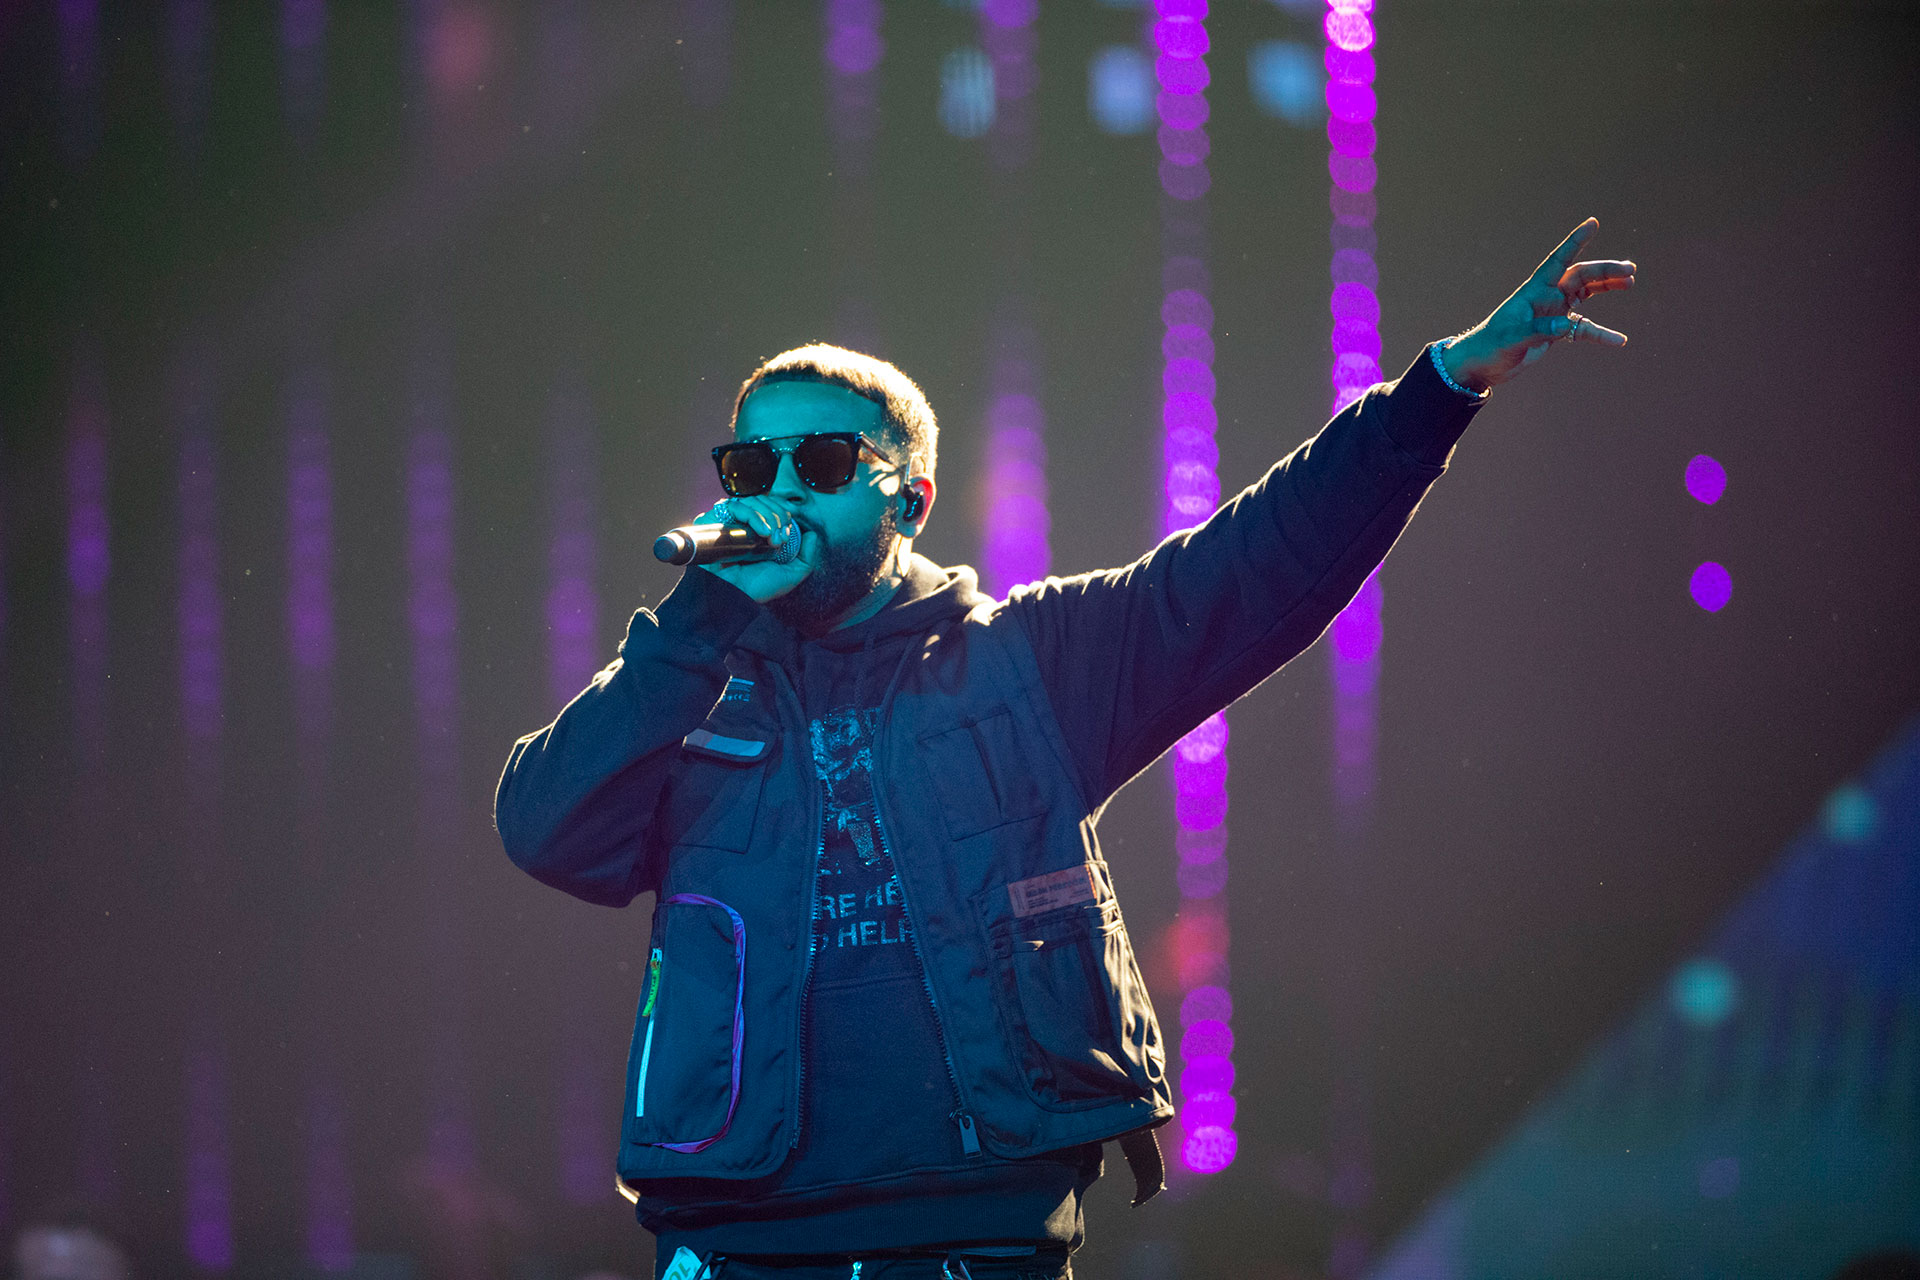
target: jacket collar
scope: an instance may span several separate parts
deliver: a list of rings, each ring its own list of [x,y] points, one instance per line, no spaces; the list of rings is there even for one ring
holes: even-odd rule
[[[916,552],[912,554],[908,574],[894,598],[879,612],[855,626],[838,630],[811,642],[835,650],[856,649],[873,640],[905,632],[925,632],[990,600],[979,590],[976,572],[969,566],[942,567]],[[735,645],[778,665],[792,665],[804,639],[763,608],[738,639]]]

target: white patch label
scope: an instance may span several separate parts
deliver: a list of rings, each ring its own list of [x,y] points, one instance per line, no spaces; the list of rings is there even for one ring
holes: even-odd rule
[[[1091,865],[1083,866],[1041,875],[1009,884],[1008,888],[1015,917],[1025,917],[1068,905],[1096,902],[1097,896]]]

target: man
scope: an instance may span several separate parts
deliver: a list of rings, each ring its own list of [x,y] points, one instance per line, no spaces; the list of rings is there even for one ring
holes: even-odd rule
[[[1384,556],[1488,392],[1567,336],[1618,346],[1627,340],[1570,310],[1587,296],[1633,284],[1633,263],[1574,261],[1596,224],[1589,219],[1480,326],[1422,353],[1398,382],[1374,388],[1207,521],[1124,568],[1021,587],[1000,603],[979,594],[970,569],[941,569],[911,551],[935,506],[936,426],[920,391],[891,365],[833,347],[801,347],[756,369],[736,400],[733,443],[714,450],[727,500],[715,511],[791,555],[689,570],[656,611],[636,613],[619,657],[548,727],[516,743],[499,786],[497,824],[512,859],[539,879],[590,901],[620,906],[644,891],[658,894],[623,1102],[619,1185],[658,1240],[660,1268],[671,1277],[1068,1276],[1086,1189],[1101,1172],[1101,1142],[1120,1138],[1143,1201],[1162,1181],[1150,1131],[1174,1114],[1161,1038],[1094,833],[1106,799],[1185,733],[1311,644]]]

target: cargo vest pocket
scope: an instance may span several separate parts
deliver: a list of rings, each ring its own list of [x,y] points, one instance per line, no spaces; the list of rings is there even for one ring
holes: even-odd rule
[[[769,760],[777,753],[770,732],[728,726],[724,734],[710,721],[683,739],[682,756],[662,795],[662,829],[673,834],[673,843],[743,852],[749,850]]]
[[[1119,994],[1107,975],[1133,972],[1133,958],[1116,904],[1109,902],[1068,906],[1025,917],[1010,917],[990,909],[984,921],[991,949],[994,998],[1012,1050],[1036,1102],[1056,1108],[1109,1103],[1117,1097],[1147,1097],[1145,1055],[1120,1034]],[[1005,900],[1003,891],[985,896],[990,904]]]
[[[623,1129],[627,1143],[689,1153],[701,1151],[726,1134],[738,1105],[741,1082],[746,931],[741,917],[730,906],[702,895],[682,894],[664,899],[658,911],[629,1063]]]
[[[1037,776],[1012,713],[1003,709],[952,728],[920,736],[921,755],[950,837],[958,841],[994,828],[1042,814],[1045,806]]]

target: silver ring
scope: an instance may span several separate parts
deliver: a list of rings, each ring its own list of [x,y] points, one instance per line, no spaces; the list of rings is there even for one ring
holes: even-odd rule
[[[1586,318],[1570,310],[1566,315],[1570,323],[1569,329],[1562,337],[1568,339],[1576,337],[1580,325]]]
[[[725,524],[734,522],[730,498],[721,498],[705,514],[707,519]]]

